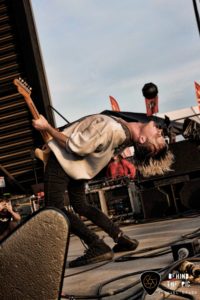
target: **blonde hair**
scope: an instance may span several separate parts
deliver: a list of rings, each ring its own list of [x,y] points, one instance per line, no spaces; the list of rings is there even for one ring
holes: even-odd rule
[[[142,175],[144,177],[148,177],[158,175],[163,175],[167,172],[172,171],[171,166],[173,164],[174,160],[174,156],[172,152],[168,150],[168,146],[166,145],[160,149],[155,151],[152,151],[152,147],[149,146],[149,144],[142,144],[136,143],[134,146],[135,149],[134,158],[137,168]]]
[[[138,165],[137,167],[139,171],[143,176],[144,177],[148,177],[158,175],[163,175],[167,172],[173,171],[171,168],[172,163],[173,165],[174,160],[174,156],[171,151],[168,151],[164,157],[160,159],[159,160],[152,157],[149,159],[148,164],[146,163]]]

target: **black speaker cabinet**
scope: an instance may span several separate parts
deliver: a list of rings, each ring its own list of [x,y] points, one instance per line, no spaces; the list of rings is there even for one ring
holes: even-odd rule
[[[186,207],[190,209],[200,209],[200,178],[196,178],[196,179],[191,180],[188,182],[186,182],[180,192],[180,196],[182,204]]]
[[[175,161],[172,167],[172,168],[175,171],[171,172],[171,176],[175,176],[185,174],[187,174],[200,170],[200,150],[198,145],[196,142],[189,140],[185,140],[172,144],[170,144],[170,149],[173,153],[175,157]]]
[[[168,194],[157,188],[152,188],[141,191],[140,195],[144,218],[156,218],[163,217],[167,215],[170,207],[170,203]]]

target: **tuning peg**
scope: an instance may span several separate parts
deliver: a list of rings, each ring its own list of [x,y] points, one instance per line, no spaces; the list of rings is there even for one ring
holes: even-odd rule
[[[23,88],[26,90],[31,92],[32,89],[28,83],[20,77],[18,77],[18,80]]]

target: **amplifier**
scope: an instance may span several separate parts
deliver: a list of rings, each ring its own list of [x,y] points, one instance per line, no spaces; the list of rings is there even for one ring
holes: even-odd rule
[[[86,193],[87,199],[90,204],[95,206],[103,211],[107,215],[114,218],[120,216],[124,218],[129,218],[134,215],[141,213],[141,206],[139,200],[137,191],[134,183],[133,182],[128,185],[118,184],[119,185],[108,186],[100,189],[90,190]]]

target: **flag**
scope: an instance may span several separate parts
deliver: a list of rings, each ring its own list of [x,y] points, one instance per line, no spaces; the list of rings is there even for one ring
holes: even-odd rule
[[[199,109],[200,112],[200,85],[196,82],[194,82],[195,86],[195,90],[196,94],[197,102]]]
[[[120,111],[120,108],[118,103],[116,99],[111,96],[109,96],[111,104],[112,110],[115,111]]]
[[[146,112],[147,116],[151,116],[156,113],[158,112],[158,96],[154,97],[156,98],[149,99],[145,98],[146,108]]]

